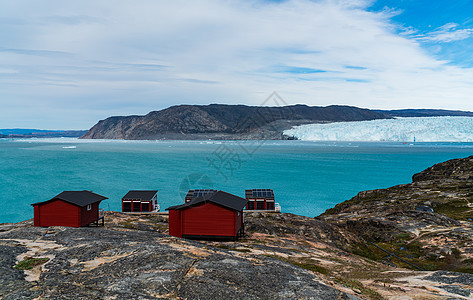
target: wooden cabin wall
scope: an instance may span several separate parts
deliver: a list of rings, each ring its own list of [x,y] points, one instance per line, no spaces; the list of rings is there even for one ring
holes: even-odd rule
[[[80,208],[80,225],[78,226],[84,226],[99,219],[99,203],[94,203],[92,204],[91,205],[91,210],[87,211],[87,206],[83,207]]]
[[[195,206],[181,211],[182,223],[182,235],[207,236],[235,236],[236,229],[235,222],[235,216],[234,211],[211,203],[206,203],[199,206]]]
[[[76,206],[61,200],[55,200],[41,205],[37,205],[38,209],[38,213],[39,219],[37,223],[35,219],[35,224],[38,223],[38,226],[44,226],[42,227],[53,226],[57,226],[80,227],[80,208]],[[35,217],[36,220],[36,214]]]
[[[181,217],[181,211],[177,210],[169,210],[169,235],[177,237],[182,237],[182,233],[181,222],[182,222]]]

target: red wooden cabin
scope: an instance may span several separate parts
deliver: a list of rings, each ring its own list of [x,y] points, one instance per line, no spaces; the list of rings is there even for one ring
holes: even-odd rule
[[[104,219],[99,217],[99,206],[100,202],[108,198],[89,191],[65,191],[49,200],[32,204],[34,208],[34,226],[40,226],[44,227],[53,226],[82,227],[94,223],[98,224],[99,219]]]
[[[245,197],[248,201],[248,202],[245,208],[247,210],[269,210],[274,211],[276,208],[274,193],[272,189],[246,189],[245,192]]]
[[[127,193],[122,199],[122,212],[144,212],[159,211],[159,206],[157,202],[157,196],[158,190],[132,190]]]
[[[242,198],[222,191],[205,194],[204,196],[195,198],[185,204],[169,207],[169,234],[173,236],[194,239],[214,239],[219,238],[236,240],[239,235],[243,234],[244,230],[243,217],[243,208],[245,207],[247,200]]]

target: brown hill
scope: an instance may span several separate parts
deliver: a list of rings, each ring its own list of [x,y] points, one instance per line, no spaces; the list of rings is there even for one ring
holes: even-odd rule
[[[111,117],[100,121],[87,132],[82,138],[87,139],[128,139],[135,140],[158,139],[258,139],[283,139],[282,132],[296,125],[307,123],[327,122],[356,121],[389,118],[384,114],[360,108],[345,106],[311,107],[304,105],[277,107],[263,107],[239,105],[227,105],[213,104],[204,106],[198,105],[179,105],[158,111],[154,111],[144,116]]]

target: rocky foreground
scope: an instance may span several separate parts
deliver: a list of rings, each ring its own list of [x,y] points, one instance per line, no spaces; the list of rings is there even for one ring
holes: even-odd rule
[[[473,157],[439,164],[413,176],[414,183],[381,190],[363,192],[316,218],[274,213],[249,213],[245,214],[246,236],[237,242],[191,241],[170,237],[167,233],[167,216],[153,214],[141,215],[106,212],[106,227],[90,228],[68,228],[62,227],[34,228],[31,220],[15,224],[0,224],[0,299],[275,299],[473,299],[473,233],[471,200],[473,183]],[[433,212],[417,210],[419,206],[430,208]]]

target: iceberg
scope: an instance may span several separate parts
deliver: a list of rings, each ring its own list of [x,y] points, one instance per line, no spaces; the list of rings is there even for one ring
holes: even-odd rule
[[[405,142],[473,142],[473,117],[410,117],[408,118],[401,118],[351,122],[343,122],[320,124],[310,124],[293,127],[292,129],[284,131],[284,135],[296,137],[301,140],[314,141],[382,141]]]

